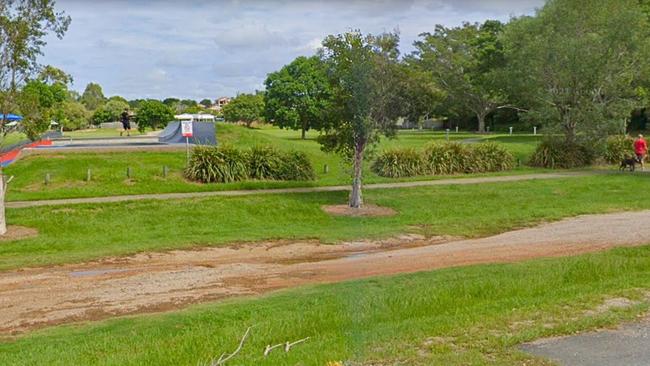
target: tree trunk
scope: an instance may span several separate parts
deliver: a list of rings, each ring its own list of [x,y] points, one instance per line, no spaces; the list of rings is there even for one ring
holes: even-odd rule
[[[478,123],[478,132],[480,133],[484,133],[485,131],[485,114],[479,113],[477,113]]]
[[[301,137],[303,141],[304,140],[306,139],[306,129],[304,125],[303,125],[301,133]]]
[[[354,161],[354,168],[353,166],[354,176],[353,181],[352,190],[350,195],[349,206],[353,208],[361,208],[362,204],[362,180],[361,182],[364,147],[363,145],[361,146],[355,146]]]
[[[4,235],[7,231],[6,225],[5,208],[5,194],[7,186],[5,182],[4,175],[0,171],[0,235]]]

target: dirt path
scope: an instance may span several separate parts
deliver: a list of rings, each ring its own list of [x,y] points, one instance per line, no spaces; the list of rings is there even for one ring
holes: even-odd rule
[[[460,240],[439,237],[426,239],[418,236],[404,236],[382,241],[347,242],[340,245],[321,245],[315,242],[278,242],[160,253],[149,253],[82,264],[18,270],[0,273],[0,334],[16,333],[49,325],[85,320],[95,320],[123,314],[177,309],[189,304],[236,296],[264,293],[272,290],[314,283],[325,283],[381,275],[387,275],[482,263],[509,262],[539,257],[562,256],[601,250],[615,246],[650,244],[650,211],[634,212],[582,216],[480,239]]]
[[[43,206],[65,205],[91,203],[102,203],[141,200],[164,200],[197,198],[217,196],[237,196],[267,194],[298,193],[345,191],[351,190],[349,185],[342,186],[327,186],[296,188],[222,191],[197,192],[127,195],[100,197],[26,201],[6,202],[6,208],[21,208]],[[364,189],[385,189],[445,185],[461,185],[482,183],[507,182],[542,179],[555,179],[585,176],[604,173],[589,171],[571,172],[531,174],[469,178],[461,178],[391,183],[365,184]]]

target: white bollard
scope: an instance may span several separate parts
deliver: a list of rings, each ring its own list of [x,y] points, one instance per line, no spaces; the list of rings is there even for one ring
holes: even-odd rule
[[[459,132],[459,128],[457,125],[455,128],[455,132],[458,133]]]
[[[446,130],[446,140],[449,140],[449,135],[450,129],[446,129],[445,132]]]
[[[533,129],[533,134],[536,135],[537,133],[537,126],[534,126]]]
[[[513,127],[509,127],[509,135],[512,135],[513,133]]]

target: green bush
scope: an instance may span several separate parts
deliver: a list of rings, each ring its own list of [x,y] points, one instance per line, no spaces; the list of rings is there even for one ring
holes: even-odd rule
[[[420,175],[424,173],[424,162],[417,150],[405,148],[407,149],[394,149],[382,152],[377,158],[371,166],[371,170],[380,176],[385,177],[397,178],[402,177],[408,177]]]
[[[248,156],[241,151],[231,147],[210,147],[196,146],[193,151],[188,166],[185,171],[185,176],[191,180],[207,183],[214,183],[212,182],[224,183],[233,182],[247,179],[249,175]]]
[[[279,179],[280,172],[283,168],[283,159],[282,155],[278,150],[268,146],[256,146],[251,149],[249,153],[249,174],[250,178],[263,180],[268,179],[270,180],[275,179]]]
[[[283,154],[281,168],[277,179],[282,180],[303,181],[314,180],[316,176],[310,160],[304,152],[296,151],[292,151]]]
[[[582,167],[590,165],[594,162],[596,155],[595,150],[584,143],[576,142],[569,142],[560,138],[545,139],[536,149],[528,164],[532,166],[550,168],[571,168]]]
[[[513,169],[515,160],[511,153],[502,146],[492,142],[488,142],[486,143],[480,143],[471,146],[471,158],[466,161],[467,165],[464,171],[468,173],[491,172],[495,172]]]
[[[389,177],[405,177],[425,174],[434,175],[444,175],[460,173],[476,173],[502,171],[512,169],[514,165],[514,156],[503,147],[494,143],[467,144],[453,143],[434,143],[427,146],[421,153],[411,149],[396,149],[383,152],[372,165],[372,170],[380,176]]]
[[[248,151],[240,150],[230,147],[212,147],[198,146],[193,151],[188,166],[185,171],[186,178],[195,181],[206,183],[225,183],[245,180],[249,178],[255,179],[278,180],[315,180],[315,174],[311,163],[306,154],[299,152],[282,152],[270,147],[255,147]]]
[[[633,148],[634,141],[631,137],[622,135],[617,135],[608,137],[604,154],[604,160],[610,163],[620,163],[623,159],[635,156],[634,147]]]
[[[445,175],[449,174],[462,173],[466,172],[471,160],[473,157],[470,145],[451,142],[453,143],[434,143],[427,146],[424,151],[424,160],[427,173],[435,175]]]

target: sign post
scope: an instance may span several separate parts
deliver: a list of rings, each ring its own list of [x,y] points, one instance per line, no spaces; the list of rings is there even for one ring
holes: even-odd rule
[[[182,121],[181,124],[181,128],[182,136],[185,137],[186,142],[187,160],[189,164],[190,157],[189,138],[193,136],[193,121]]]

